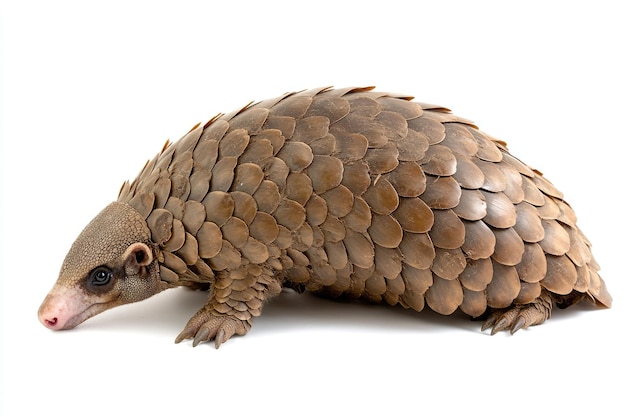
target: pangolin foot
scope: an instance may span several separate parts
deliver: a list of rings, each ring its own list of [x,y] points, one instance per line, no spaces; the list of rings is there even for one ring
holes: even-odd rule
[[[528,328],[529,326],[541,324],[551,316],[552,304],[552,299],[549,293],[544,293],[531,303],[520,305],[513,305],[507,308],[495,310],[488,317],[480,331],[484,331],[490,328],[492,336],[502,330],[509,330],[512,335],[519,330]]]
[[[250,328],[250,324],[246,321],[240,320],[234,317],[222,315],[215,315],[200,309],[200,311],[190,319],[183,331],[175,338],[175,343],[179,343],[184,340],[193,338],[193,347],[196,347],[199,343],[207,341],[214,340],[216,349],[234,335],[245,335]]]

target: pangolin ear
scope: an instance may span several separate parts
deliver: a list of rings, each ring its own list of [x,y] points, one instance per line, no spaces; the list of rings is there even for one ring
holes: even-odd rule
[[[130,245],[126,250],[122,256],[124,263],[127,275],[138,275],[142,268],[150,264],[153,260],[152,250],[145,243],[137,242]]]

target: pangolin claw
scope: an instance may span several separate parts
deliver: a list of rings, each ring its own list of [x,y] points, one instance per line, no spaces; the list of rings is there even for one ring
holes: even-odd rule
[[[217,334],[215,338],[215,348],[218,349],[222,343],[226,341],[228,339],[226,336],[224,329],[220,329]]]
[[[532,303],[521,305],[515,305],[507,308],[496,310],[487,318],[480,331],[484,331],[490,328],[492,336],[502,330],[509,330],[511,335],[521,329],[525,329],[533,325],[541,324],[550,317],[552,308],[552,299],[550,295],[545,292]]]
[[[481,332],[483,332],[492,327],[494,324],[497,318],[498,317],[494,315],[490,315],[485,321],[481,327]]]
[[[196,331],[188,327],[187,327],[176,337],[175,342],[177,344],[184,340],[189,339],[193,337]]]
[[[194,338],[193,341],[192,346],[195,347],[201,342],[209,340],[210,336],[210,331],[209,329],[205,327],[201,327],[196,333]]]
[[[507,329],[510,328],[510,320],[507,314],[503,314],[499,319],[498,318],[492,328],[491,334],[493,335],[499,332]]]
[[[186,339],[193,339],[192,346],[194,347],[203,342],[214,340],[216,349],[218,348],[235,334],[240,335],[246,334],[250,327],[250,323],[243,321],[231,316],[214,315],[202,309],[188,323],[174,342],[178,343]]]
[[[511,334],[515,334],[518,330],[522,329],[526,329],[528,326],[524,317],[520,316],[511,327],[510,332]]]

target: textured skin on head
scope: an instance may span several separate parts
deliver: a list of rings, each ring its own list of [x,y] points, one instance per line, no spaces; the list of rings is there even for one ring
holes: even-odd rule
[[[204,126],[198,125],[177,142],[166,143],[162,151],[144,166],[136,180],[123,184],[117,202],[110,206],[84,232],[69,252],[61,276],[80,276],[106,257],[122,254],[131,241],[146,242],[153,248],[163,286],[183,285],[210,290],[207,304],[191,319],[176,341],[194,337],[194,344],[215,338],[217,346],[234,334],[245,334],[267,300],[287,287],[323,295],[382,302],[419,311],[427,306],[440,314],[450,314],[459,309],[473,318],[491,312],[493,329],[515,331],[547,320],[553,303],[565,307],[585,297],[608,307],[612,303],[587,239],[578,228],[574,212],[556,188],[543,175],[511,155],[505,143],[488,136],[469,121],[455,116],[444,107],[412,102],[410,96],[377,92],[368,87],[337,89],[321,88],[278,96],[214,118]],[[93,239],[102,232],[103,241]]]
[[[160,280],[155,246],[150,242],[150,232],[143,217],[134,209],[126,204],[116,202],[109,205],[88,224],[72,246],[62,266],[58,280],[40,307],[39,314],[40,321],[49,328],[58,330],[72,328],[91,317],[115,306],[142,300],[172,286]]]
[[[59,277],[59,283],[69,286],[74,285],[94,268],[117,258],[124,253],[133,242],[150,242],[150,233],[145,221],[136,210],[126,204],[118,202],[113,202],[103,209],[83,230],[71,247],[62,265]]]

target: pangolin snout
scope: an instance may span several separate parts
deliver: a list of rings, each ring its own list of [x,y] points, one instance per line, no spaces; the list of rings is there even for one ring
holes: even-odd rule
[[[84,321],[89,315],[87,311],[87,306],[75,294],[59,293],[53,290],[45,298],[38,311],[38,318],[42,325],[52,330],[60,330],[72,328]]]

